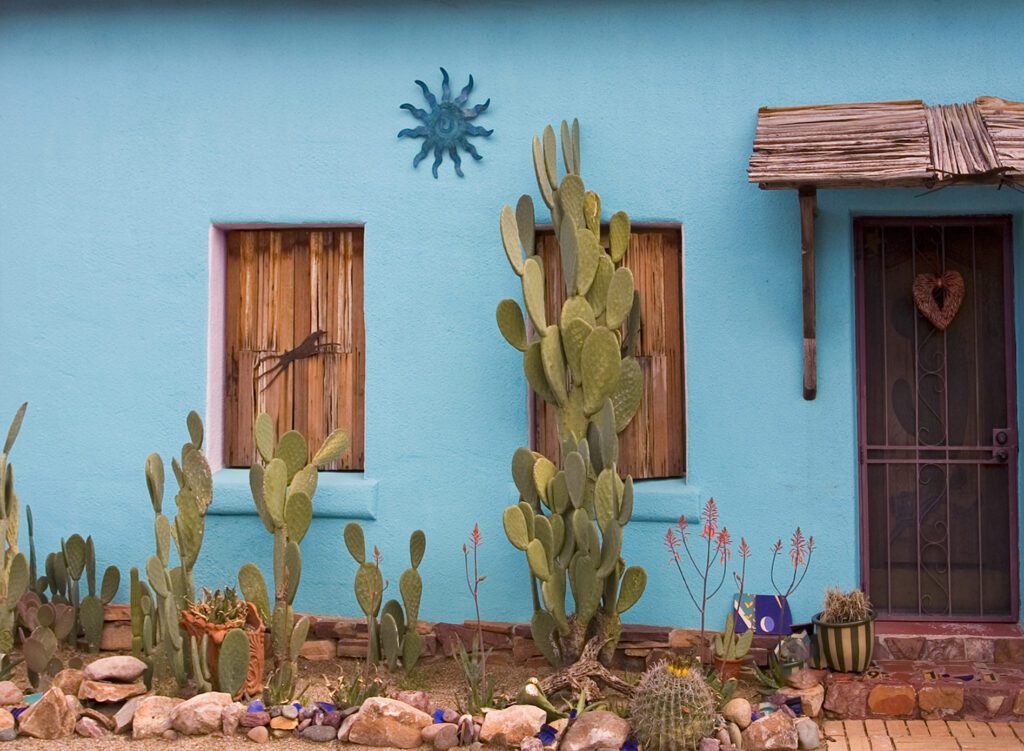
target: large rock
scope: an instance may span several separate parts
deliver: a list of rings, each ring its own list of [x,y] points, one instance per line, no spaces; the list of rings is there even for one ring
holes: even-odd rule
[[[736,697],[727,702],[722,709],[722,715],[726,720],[736,724],[742,730],[751,725],[753,708],[751,704],[747,699],[740,697]]]
[[[68,736],[74,732],[77,717],[69,707],[65,695],[59,688],[51,687],[44,695],[21,714],[19,718],[19,728],[21,733],[35,738],[51,740]]]
[[[432,718],[427,714],[403,702],[381,697],[372,697],[363,703],[350,728],[348,736],[349,742],[361,745],[377,747],[389,747],[409,749],[418,747],[422,743],[421,732],[422,728],[432,723]]]
[[[100,703],[117,703],[125,701],[130,698],[146,693],[147,689],[144,683],[116,683],[104,681],[95,681],[86,679],[81,681],[77,694],[78,698],[84,700],[90,700]]]
[[[109,734],[108,730],[94,719],[90,717],[83,716],[76,722],[75,729],[76,734],[83,737],[96,739],[105,737]]]
[[[16,736],[17,732],[14,718],[11,712],[4,708],[0,708],[0,741],[8,741],[13,740]]]
[[[222,717],[224,708],[233,703],[231,695],[223,692],[206,692],[195,696],[181,703],[173,709],[171,717],[171,727],[180,734],[187,735],[206,735],[222,730]]]
[[[539,732],[541,725],[545,723],[547,718],[546,712],[539,707],[531,705],[514,705],[505,709],[499,710],[491,710],[485,715],[480,734],[481,741],[488,742],[499,734],[504,735],[507,744],[518,746],[524,738],[535,735]]]
[[[395,699],[429,714],[431,709],[431,700],[429,694],[421,690],[403,690],[394,695]]]
[[[110,681],[128,683],[132,683],[140,679],[146,669],[146,664],[141,660],[135,657],[126,655],[101,658],[90,663],[84,667],[85,678],[96,681]]]
[[[594,751],[605,748],[618,749],[624,745],[629,736],[630,726],[626,720],[613,712],[601,710],[587,712],[578,717],[565,733],[560,745],[561,751]]]
[[[23,701],[24,696],[23,692],[16,684],[11,681],[0,681],[0,706],[5,706],[20,705]]]
[[[789,687],[784,687],[779,690],[776,695],[784,700],[795,697],[800,698],[803,712],[807,717],[816,717],[820,715],[825,696],[825,690],[823,685],[816,684],[809,688],[801,689]]]
[[[798,748],[798,735],[793,718],[786,711],[778,711],[752,723],[747,729],[742,732],[743,746],[744,751],[791,751]]]
[[[81,685],[85,677],[84,671],[70,668],[59,671],[51,681],[51,686],[55,686],[59,688],[66,694],[77,696]]]
[[[228,737],[232,736],[237,732],[241,719],[247,712],[246,705],[235,702],[223,708],[221,717],[222,733]]]
[[[183,703],[182,699],[172,697],[156,696],[151,696],[141,699],[137,704],[131,721],[133,739],[156,738],[162,737],[163,733],[172,728],[172,713],[177,706]]]
[[[917,696],[914,687],[908,684],[880,684],[872,688],[868,697],[868,707],[873,716],[891,717],[904,716],[910,716],[914,713],[917,703]]]
[[[136,697],[129,700],[119,709],[112,715],[113,731],[116,733],[126,732],[131,726],[135,711],[139,703],[144,697]]]
[[[805,717],[801,717],[796,720],[796,727],[798,735],[798,742],[800,751],[813,751],[819,748],[821,744],[820,731],[815,721]]]
[[[786,678],[786,682],[789,687],[797,689],[809,689],[818,684],[823,683],[827,674],[826,670],[818,670],[810,668],[801,668],[792,673]]]

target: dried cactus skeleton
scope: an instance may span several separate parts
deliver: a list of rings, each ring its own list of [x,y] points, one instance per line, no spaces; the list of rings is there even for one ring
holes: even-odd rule
[[[531,625],[534,643],[551,664],[566,666],[578,660],[590,640],[597,637],[603,662],[611,658],[620,634],[620,615],[636,603],[646,587],[646,571],[639,566],[626,566],[621,556],[622,536],[633,510],[633,480],[618,474],[619,434],[629,424],[639,407],[643,390],[641,369],[634,356],[640,333],[640,301],[630,269],[623,264],[630,241],[630,220],[623,211],[612,216],[605,236],[601,227],[601,197],[585,188],[580,174],[579,125],[561,124],[561,147],[566,173],[559,181],[554,129],[549,125],[533,145],[534,166],[541,194],[550,211],[558,242],[567,298],[556,320],[549,322],[545,302],[545,268],[537,251],[533,200],[525,194],[514,209],[506,205],[500,213],[501,237],[511,268],[521,278],[523,299],[532,330],[528,332],[522,309],[516,300],[502,299],[497,308],[497,325],[508,342],[522,353],[527,383],[539,397],[556,408],[562,466],[526,447],[516,450],[511,470],[522,499],[504,511],[504,529],[513,545],[527,554],[535,609]],[[566,590],[571,590],[577,612],[566,614]]]

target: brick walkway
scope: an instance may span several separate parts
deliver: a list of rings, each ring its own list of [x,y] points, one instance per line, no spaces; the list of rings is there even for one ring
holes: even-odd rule
[[[992,723],[975,721],[906,720],[868,720],[826,721],[823,727],[827,751],[1024,751],[1024,722]]]

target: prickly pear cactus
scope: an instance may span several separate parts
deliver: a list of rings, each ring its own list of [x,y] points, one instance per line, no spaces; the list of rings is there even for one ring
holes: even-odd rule
[[[714,697],[698,665],[692,668],[681,662],[660,662],[642,675],[630,704],[630,720],[635,736],[646,751],[697,751],[702,739],[713,732],[717,715]]]
[[[14,470],[8,458],[19,432],[27,407],[27,401],[19,407],[10,425],[0,456],[0,653],[7,654],[13,649],[16,622],[15,609],[22,596],[31,584],[29,562],[18,549],[19,513],[19,499],[14,487]]]
[[[354,586],[357,601],[367,620],[368,633],[367,664],[376,664],[383,658],[391,670],[395,669],[400,662],[405,671],[413,671],[422,652],[423,640],[417,629],[419,609],[422,595],[422,580],[418,569],[426,550],[426,536],[420,529],[411,534],[409,544],[411,566],[400,576],[399,587],[402,603],[392,599],[381,605],[383,592],[387,584],[380,570],[380,554],[375,546],[371,560],[367,561],[364,532],[357,522],[349,522],[344,531],[344,541],[350,554],[358,565]]]
[[[193,570],[202,545],[207,511],[213,499],[212,471],[202,450],[203,424],[198,414],[192,410],[185,419],[190,440],[183,445],[180,460],[172,457],[171,466],[178,488],[174,499],[177,511],[172,522],[163,512],[165,483],[164,463],[157,453],[147,456],[145,468],[146,483],[155,516],[154,529],[156,553],[147,559],[145,569],[148,586],[139,579],[137,570],[132,568],[131,601],[133,652],[149,664],[148,679],[155,664],[169,662],[179,686],[185,686],[190,679],[200,682],[203,677],[195,672],[197,662],[190,648],[190,642],[181,628],[181,613],[189,601],[196,600]],[[109,594],[112,583],[105,574],[101,598]],[[77,557],[71,557],[65,567],[72,579],[71,562],[77,567]],[[171,548],[173,542],[179,565],[172,567]],[[94,575],[90,574],[90,594],[94,593]],[[61,578],[59,561],[53,574]],[[161,650],[167,660],[154,659]],[[83,555],[83,567],[88,564],[88,553]],[[51,577],[48,561],[47,577]]]
[[[238,571],[239,586],[246,600],[255,604],[264,621],[270,624],[275,667],[266,688],[267,698],[276,704],[293,699],[299,654],[311,624],[307,616],[296,621],[292,607],[300,583],[302,563],[300,545],[312,522],[313,512],[312,500],[318,484],[318,468],[333,462],[344,452],[349,442],[348,434],[339,428],[330,434],[311,459],[306,440],[298,431],[288,431],[275,442],[273,420],[264,412],[257,417],[254,427],[254,437],[260,460],[250,468],[250,487],[257,512],[267,531],[274,536],[274,601],[272,613],[265,579],[256,564],[247,563]]]
[[[612,215],[606,232],[601,225],[601,197],[586,189],[580,175],[579,125],[561,125],[561,147],[566,174],[559,179],[555,132],[549,125],[533,144],[534,168],[542,197],[551,212],[568,299],[550,321],[545,306],[545,268],[536,250],[533,200],[522,195],[515,210],[506,204],[500,215],[501,238],[509,263],[520,278],[529,331],[518,301],[503,299],[497,307],[497,324],[506,341],[522,352],[525,378],[537,396],[557,408],[561,466],[529,448],[519,448],[512,459],[512,474],[522,499],[504,511],[504,529],[513,545],[527,554],[534,600],[533,640],[552,665],[573,664],[590,638],[601,640],[603,659],[609,660],[620,634],[620,615],[636,603],[646,587],[646,571],[638,566],[627,567],[621,555],[623,529],[633,515],[633,480],[618,474],[618,435],[637,413],[642,395],[641,369],[634,357],[640,329],[640,302],[631,271],[624,264],[630,237],[630,220],[623,211]],[[566,613],[566,596],[570,591],[576,604],[576,613]]]

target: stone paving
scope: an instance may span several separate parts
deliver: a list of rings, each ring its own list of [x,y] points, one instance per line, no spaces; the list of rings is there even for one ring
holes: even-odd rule
[[[1016,721],[1024,719],[1024,665],[1017,663],[942,662],[897,660],[876,660],[863,676],[851,674],[830,674],[826,681],[825,709],[835,716],[853,719],[863,718],[892,719]]]
[[[1024,722],[1001,723],[976,721],[910,720],[891,720],[869,719],[863,720],[826,721],[823,725],[823,733],[828,751],[1024,751]]]

